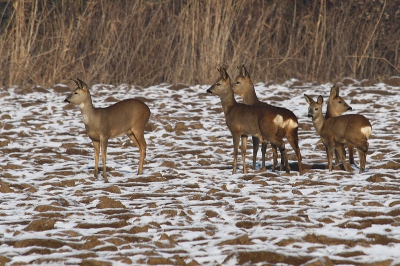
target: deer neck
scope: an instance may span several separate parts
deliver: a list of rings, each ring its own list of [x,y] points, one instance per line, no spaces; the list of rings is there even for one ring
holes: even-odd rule
[[[231,92],[221,96],[221,101],[223,110],[226,116],[229,112],[230,112],[231,108],[237,104],[236,99],[235,101],[234,95],[232,90],[229,91]]]
[[[321,114],[314,118],[313,119],[313,124],[318,134],[320,135],[324,124],[326,119],[325,118],[322,113]]]
[[[89,123],[90,119],[95,113],[95,109],[92,103],[92,101],[90,95],[81,103],[79,105],[83,119],[84,124],[86,125]]]
[[[247,91],[248,92],[244,94],[242,98],[243,98],[243,102],[248,105],[252,105],[256,104],[260,102],[255,92],[254,87],[252,89]]]
[[[330,105],[328,101],[327,109],[325,117],[327,119],[333,117],[339,116],[339,114],[335,113],[333,107],[332,109]]]

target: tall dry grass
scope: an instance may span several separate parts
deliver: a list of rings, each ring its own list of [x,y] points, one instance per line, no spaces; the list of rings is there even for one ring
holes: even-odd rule
[[[400,75],[400,0],[272,0],[268,1],[234,0],[219,1],[215,0],[200,1],[196,0],[73,0],[0,0],[0,80],[3,85],[39,84],[45,86],[67,81],[70,77],[80,77],[90,83],[128,83],[145,86],[164,82],[169,83],[208,84],[214,81],[216,74],[215,68],[222,64],[229,66],[229,71],[234,75],[238,64],[245,63],[250,71],[255,82],[273,79],[279,81],[294,78],[325,82],[348,76],[360,79],[381,79],[394,75]]]

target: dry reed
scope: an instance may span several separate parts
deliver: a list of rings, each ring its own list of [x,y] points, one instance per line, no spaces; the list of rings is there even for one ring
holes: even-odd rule
[[[232,0],[221,1],[215,0],[202,1],[192,0],[117,0],[111,1],[95,0],[0,0],[0,82],[4,86],[30,84],[46,86],[64,82],[73,77],[80,77],[90,83],[127,83],[144,86],[162,83],[211,84],[215,77],[215,68],[222,64],[229,66],[232,72],[237,64],[245,63],[251,72],[254,81],[276,80],[281,81],[291,78],[324,82],[339,79],[345,76],[361,79],[381,79],[400,74],[399,46],[400,42],[400,0],[315,0],[276,0],[266,1]]]

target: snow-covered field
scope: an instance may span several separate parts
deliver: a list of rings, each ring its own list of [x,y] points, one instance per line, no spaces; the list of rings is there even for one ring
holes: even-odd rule
[[[297,171],[297,160],[290,146],[286,145],[292,170],[290,174],[271,171],[272,153],[268,146],[267,171],[251,170],[251,142],[248,143],[247,163],[250,173],[243,175],[241,162],[236,175],[232,175],[232,141],[224,119],[219,98],[206,93],[208,86],[161,85],[144,88],[125,85],[93,85],[91,89],[94,106],[103,107],[125,98],[140,98],[150,107],[152,114],[145,135],[148,146],[144,174],[137,177],[138,151],[125,136],[110,141],[107,162],[109,183],[105,183],[100,174],[98,179],[93,178],[94,159],[91,141],[86,135],[79,108],[63,101],[69,93],[68,85],[57,85],[51,88],[31,87],[0,88],[1,123],[0,136],[0,265],[126,265],[135,264],[216,265],[262,264],[275,265],[400,265],[400,259],[400,126],[400,78],[392,78],[391,82],[375,84],[371,82],[345,79],[340,83],[341,95],[354,109],[349,113],[360,113],[369,118],[373,127],[365,174],[358,174],[358,167],[353,165],[353,173],[347,173],[336,166],[334,171],[328,172],[325,151],[306,112],[308,106],[302,94],[328,97],[331,84],[302,83],[293,79],[282,84],[256,84],[256,90],[260,99],[292,110],[300,120],[299,137],[305,172],[301,177]],[[355,157],[358,166],[358,153]]]

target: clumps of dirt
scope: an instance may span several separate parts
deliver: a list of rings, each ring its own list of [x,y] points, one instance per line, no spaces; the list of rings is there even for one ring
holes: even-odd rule
[[[56,221],[52,219],[41,219],[37,220],[33,220],[24,230],[25,231],[43,231],[50,230],[54,229],[54,225]]]
[[[168,88],[168,89],[178,91],[184,89],[189,89],[190,87],[188,85],[180,83],[176,84],[174,84],[169,87]]]
[[[100,203],[95,206],[100,209],[117,208],[125,208],[127,207],[120,202],[121,201],[115,200],[114,199],[105,196],[101,197],[100,198]]]
[[[14,191],[7,183],[0,181],[0,193],[13,193]]]
[[[219,215],[218,213],[212,210],[207,210],[206,212],[205,210],[205,214],[208,218],[212,218],[220,216]]]
[[[83,260],[81,264],[81,266],[112,266],[112,263],[105,261],[89,259],[90,260]]]
[[[148,231],[151,227],[148,225],[141,227],[135,226],[130,229],[129,232],[133,234],[148,232]]]
[[[252,244],[252,242],[247,234],[242,236],[241,236],[237,238],[224,241],[223,241],[217,245],[219,246],[232,245],[248,245]],[[240,264],[242,264],[241,262]]]
[[[385,84],[392,86],[400,86],[400,77],[391,77],[385,80],[384,81]]]
[[[48,248],[58,249],[64,246],[66,244],[65,243],[59,240],[53,239],[23,239],[25,240],[21,240],[14,243],[14,247],[17,248],[23,248],[27,247],[36,246]]]
[[[8,144],[10,143],[10,140],[8,139],[0,139],[0,147],[4,147],[9,145]],[[2,128],[2,124],[0,122],[0,130]]]
[[[129,225],[126,221],[122,220],[121,221],[109,223],[79,223],[79,224],[75,226],[75,228],[88,229],[108,228],[115,228],[115,229],[124,227]]]
[[[115,185],[108,187],[103,190],[109,192],[111,193],[120,194],[121,194],[121,191],[119,187]]]
[[[367,181],[372,182],[384,182],[386,181],[385,177],[384,179],[382,174],[375,174],[371,176],[366,179]]]
[[[392,161],[387,162],[384,166],[383,164],[382,168],[387,169],[392,169],[396,170],[400,169],[400,163]]]
[[[10,258],[9,260],[8,258],[4,256],[0,256],[0,265],[6,265],[6,263],[10,262]]]
[[[147,265],[175,265],[175,263],[171,260],[167,258],[161,257],[151,257],[147,259]]]
[[[177,244],[177,242],[170,236],[165,233],[163,234],[162,234],[158,240],[158,241],[155,242],[155,245],[160,248],[174,248]]]
[[[106,244],[104,242],[99,240],[98,238],[94,236],[90,236],[85,239],[86,240],[82,247],[83,250],[87,250],[92,249],[98,246]]]
[[[39,212],[62,212],[67,210],[65,208],[49,205],[41,205],[37,206],[34,210],[34,211]]]
[[[279,263],[291,265],[301,265],[310,261],[314,259],[314,258],[306,256],[290,256],[270,251],[257,251],[253,252],[239,251],[228,256],[223,263],[228,262],[232,259],[236,259],[239,265],[251,264],[251,265],[262,262],[264,263],[279,264]],[[331,261],[330,264],[314,264],[317,265],[333,265]],[[329,258],[325,258],[329,261]],[[314,265],[313,263],[309,266]]]
[[[250,229],[257,225],[258,224],[252,221],[240,221],[235,224],[237,226],[235,227],[241,228]]]

